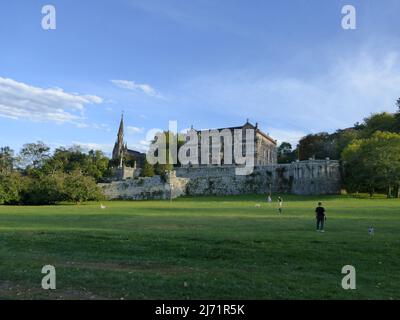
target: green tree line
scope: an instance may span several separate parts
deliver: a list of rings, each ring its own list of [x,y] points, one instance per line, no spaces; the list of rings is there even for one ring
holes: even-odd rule
[[[63,201],[68,201],[77,203],[92,200],[100,200],[103,196],[96,183],[112,174],[108,158],[100,151],[90,151],[86,153],[78,146],[68,148],[57,148],[51,155],[50,148],[41,141],[25,144],[17,156],[10,147],[0,147],[0,204],[8,204],[12,205],[25,204],[35,205],[52,204]]]
[[[282,142],[278,148],[278,163],[289,163],[296,160],[323,159],[329,158],[341,161],[343,170],[344,186],[349,193],[368,192],[371,196],[376,192],[385,192],[388,197],[400,197],[400,100],[396,101],[397,112],[393,113],[385,112],[372,114],[364,119],[361,123],[356,123],[352,128],[340,129],[333,133],[322,132],[305,136],[299,142],[294,150],[290,143]]]

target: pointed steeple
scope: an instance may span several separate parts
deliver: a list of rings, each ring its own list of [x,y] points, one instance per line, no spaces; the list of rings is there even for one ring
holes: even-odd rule
[[[118,133],[118,143],[122,145],[123,144],[124,134],[124,114],[122,111],[120,124],[119,128]]]
[[[124,148],[125,147],[124,142],[124,116],[123,112],[122,112],[120,124],[118,132],[117,140],[114,146],[112,159],[115,160],[119,160],[123,158],[124,152],[125,151]]]

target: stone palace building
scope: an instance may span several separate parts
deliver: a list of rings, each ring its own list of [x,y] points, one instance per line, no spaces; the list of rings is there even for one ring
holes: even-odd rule
[[[253,125],[247,121],[243,126],[217,129],[218,130],[251,129],[255,130],[254,142],[255,146],[255,166],[252,174],[239,176],[235,172],[236,166],[222,163],[218,165],[177,166],[164,177],[157,176],[151,177],[139,177],[140,168],[143,164],[146,155],[137,151],[128,149],[127,145],[124,141],[124,125],[122,117],[112,157],[115,163],[119,164],[115,180],[109,183],[99,184],[105,195],[110,199],[128,199],[133,200],[156,199],[170,199],[184,195],[223,195],[285,193],[308,195],[335,194],[340,193],[342,180],[339,161],[327,159],[321,160],[296,161],[290,164],[277,164],[277,142],[259,129],[257,124]],[[127,155],[136,161],[134,167],[128,167],[123,163]],[[197,134],[201,135],[201,131],[192,130]]]

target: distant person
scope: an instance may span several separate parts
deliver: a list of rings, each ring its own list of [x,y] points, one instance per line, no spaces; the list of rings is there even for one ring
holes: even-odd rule
[[[317,232],[325,232],[324,229],[324,223],[326,219],[325,208],[323,207],[321,201],[320,203],[319,201],[318,206],[315,210],[316,214],[317,226]]]
[[[268,203],[271,203],[272,201],[272,199],[270,195],[268,195],[267,200]]]
[[[281,215],[282,212],[283,204],[283,198],[279,196],[278,199],[278,211]]]

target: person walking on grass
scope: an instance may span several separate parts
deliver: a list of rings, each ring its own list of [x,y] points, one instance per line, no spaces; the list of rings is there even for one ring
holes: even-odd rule
[[[324,229],[324,223],[326,220],[325,208],[323,207],[321,201],[320,203],[319,201],[318,206],[315,210],[316,214],[317,226],[317,232],[325,232]]]
[[[280,215],[282,213],[283,203],[283,198],[279,196],[278,199],[278,211]]]

